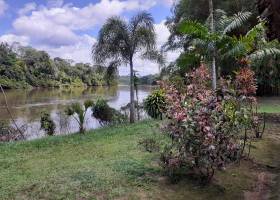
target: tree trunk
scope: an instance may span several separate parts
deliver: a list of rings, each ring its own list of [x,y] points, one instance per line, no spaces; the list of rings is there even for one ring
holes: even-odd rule
[[[213,53],[212,66],[212,89],[215,90],[217,89],[217,79],[216,64],[216,60],[215,56],[216,52],[215,50],[215,46],[214,44],[214,49],[212,53]],[[214,19],[214,15],[213,0],[209,0],[209,6],[210,20],[210,24],[211,32],[214,33],[215,33]]]
[[[135,121],[135,107],[134,92],[134,75],[133,62],[131,57],[130,62],[130,123],[134,123]]]

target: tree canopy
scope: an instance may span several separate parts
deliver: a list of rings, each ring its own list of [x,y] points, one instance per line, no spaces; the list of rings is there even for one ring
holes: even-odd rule
[[[1,42],[0,47],[0,84],[5,88],[15,88],[38,87],[59,87],[64,85],[80,86],[84,85],[89,86],[112,85],[117,84],[118,71],[114,64],[111,64],[107,67],[99,65],[92,65],[88,63],[74,63],[70,60],[63,59],[57,57],[52,59],[47,52],[37,50],[30,47],[19,47],[15,49],[7,44]]]

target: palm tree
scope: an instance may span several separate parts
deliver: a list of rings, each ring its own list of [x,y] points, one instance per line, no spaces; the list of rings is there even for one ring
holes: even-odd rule
[[[231,37],[230,33],[242,26],[251,16],[251,12],[241,12],[236,14],[232,16],[227,16],[223,10],[215,10],[215,14],[214,16],[213,5],[211,0],[209,4],[210,10],[210,15],[205,25],[195,21],[189,20],[182,22],[179,29],[181,33],[186,34],[189,40],[189,47],[180,57],[181,60],[185,60],[190,61],[199,59],[205,62],[211,63],[212,73],[212,86],[215,91],[217,84],[217,76],[221,73],[217,73],[221,60],[226,56],[224,55],[234,47],[234,37]],[[240,38],[236,38],[237,40]]]
[[[156,39],[156,35],[154,29],[154,21],[151,15],[145,12],[141,12],[133,18],[128,22],[118,17],[112,17],[108,19],[101,29],[98,36],[98,41],[93,47],[93,51],[92,51],[94,58],[97,63],[100,63],[114,60],[130,66],[130,121],[132,124],[135,120],[135,112],[134,89],[134,60],[136,53],[141,53],[142,57],[146,59],[155,60],[159,61],[159,54],[155,50]]]
[[[87,111],[89,108],[94,106],[94,102],[90,100],[86,100],[82,106],[80,103],[74,103],[67,107],[65,111],[66,115],[69,116],[73,116],[73,117],[77,122],[79,126],[79,131],[80,133],[84,133],[85,131],[84,125],[85,121],[85,119]]]
[[[214,33],[211,32],[207,26],[197,22],[188,20],[182,23],[180,28],[181,32],[191,38],[190,46],[193,47],[182,55],[187,58],[194,55],[199,55],[201,60],[208,62],[212,62],[214,48],[217,60],[219,64],[226,60],[230,60],[236,64],[243,59],[247,60],[254,66],[258,65],[258,62],[262,62],[266,59],[280,54],[279,42],[275,40],[271,41],[266,40],[264,23],[262,22],[258,24],[250,30],[243,36],[241,35],[237,37],[229,34],[230,33],[242,25],[251,16],[251,12],[241,12],[232,16],[226,16],[224,12],[220,10],[217,11],[222,15],[216,22],[216,29]]]
[[[212,62],[212,89],[215,90],[217,89],[217,78],[216,67],[215,46],[213,49],[212,55],[213,53]],[[211,33],[215,33],[214,18],[214,14],[213,1],[211,0],[209,0],[209,5],[210,21],[210,25]]]

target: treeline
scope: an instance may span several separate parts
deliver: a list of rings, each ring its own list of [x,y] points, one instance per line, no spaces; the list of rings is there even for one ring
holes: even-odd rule
[[[145,76],[137,76],[133,77],[135,78],[135,83],[138,85],[156,85],[158,80],[160,80],[160,76],[158,75],[147,75]],[[130,81],[130,77],[128,76],[120,76],[119,79],[119,83],[125,85],[129,85]]]
[[[18,47],[11,46],[5,43],[0,43],[0,83],[2,87],[7,89],[16,88],[41,87],[50,87],[73,86],[95,86],[112,85],[117,84],[118,72],[117,67],[113,65],[107,66],[92,65],[88,63],[74,63],[73,61],[64,59],[58,57],[53,59],[44,51],[39,51],[30,47],[16,46]]]

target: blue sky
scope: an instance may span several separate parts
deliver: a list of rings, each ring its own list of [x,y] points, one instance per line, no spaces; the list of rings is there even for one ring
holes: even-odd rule
[[[166,17],[171,15],[170,10],[174,0],[81,0],[19,0],[0,0],[0,41],[12,44],[16,42],[24,46],[31,46],[38,49],[47,51],[53,57],[61,57],[67,59],[71,59],[76,62],[92,62],[90,53],[91,47],[96,41],[97,34],[100,28],[107,18],[116,15],[122,16],[124,19],[128,19],[140,11],[145,10],[149,12],[153,15],[155,22],[155,28],[157,35],[158,48],[166,41],[170,33],[164,24]],[[136,58],[135,63],[136,68],[142,75],[158,73],[158,66],[154,63]],[[173,61],[177,55],[175,52],[167,54],[168,60]],[[128,69],[124,66],[120,70],[120,74],[124,75],[128,73]]]

